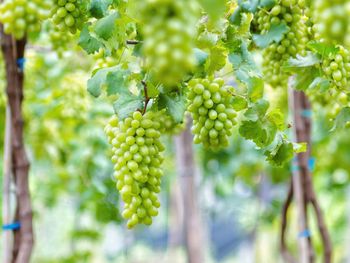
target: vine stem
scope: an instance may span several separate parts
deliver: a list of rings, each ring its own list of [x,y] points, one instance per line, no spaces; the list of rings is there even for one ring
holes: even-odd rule
[[[141,82],[144,88],[145,103],[144,108],[142,112],[142,115],[144,115],[147,109],[148,104],[150,100],[150,97],[148,95],[147,83],[143,80]]]
[[[128,40],[127,39],[126,44],[131,45],[136,45],[140,43],[140,41],[136,40]]]

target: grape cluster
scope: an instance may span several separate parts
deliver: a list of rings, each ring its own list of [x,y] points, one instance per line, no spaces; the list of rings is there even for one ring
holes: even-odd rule
[[[87,18],[86,14],[87,14],[86,0],[54,0],[54,6],[51,11],[52,21],[56,24],[60,31],[68,31],[75,34],[77,30],[81,29],[83,25]]]
[[[125,205],[122,216],[129,221],[127,223],[128,228],[132,228],[139,223],[148,225],[152,224],[152,218],[158,214],[158,209],[160,205],[157,195],[160,191],[161,178],[163,173],[160,167],[163,159],[160,153],[164,150],[164,146],[160,141],[160,130],[161,124],[156,117],[158,116],[153,112],[147,112],[143,115],[137,111],[131,116],[120,122],[116,116],[112,118],[106,128],[109,141],[112,146],[113,155],[112,160],[115,164],[115,177],[117,181],[117,188]]]
[[[100,49],[100,51],[93,55],[95,60],[96,60],[96,64],[95,67],[96,69],[100,68],[104,68],[116,66],[118,64],[118,60],[113,56],[106,56],[105,53],[104,49]]]
[[[158,112],[158,119],[159,121],[162,125],[160,129],[160,132],[163,134],[173,135],[178,134],[184,129],[185,125],[185,123],[177,123],[171,116],[166,113],[166,110],[162,110]]]
[[[294,57],[298,54],[305,55],[305,47],[308,40],[308,29],[306,25],[306,18],[303,13],[303,10],[305,2],[304,0],[281,0],[279,3],[272,7],[267,9],[260,9],[256,15],[253,22],[259,34],[265,34],[270,30],[272,25],[276,25],[284,23],[288,26],[289,30],[284,35],[282,39],[279,43],[274,42],[267,47],[263,52],[263,69],[266,80],[269,83],[274,87],[282,87],[286,86],[288,79],[288,75],[282,69],[283,64],[291,57]]]
[[[49,13],[48,11],[50,7],[49,2],[45,0],[5,0],[0,6],[0,21],[4,26],[4,32],[7,34],[12,34],[16,39],[20,39],[24,38],[27,33],[38,32],[40,31],[40,27],[41,21],[47,18]]]
[[[311,6],[313,22],[314,24],[312,29],[316,40],[319,40],[327,43],[344,45],[350,48],[350,2],[347,0],[336,0],[330,1],[318,0],[314,0],[312,6]]]
[[[147,68],[153,72],[156,81],[158,81],[168,88],[176,87],[186,74],[192,70],[195,62],[193,51],[194,45],[194,39],[196,32],[196,8],[195,1],[179,0],[175,1],[169,0],[142,0],[140,3],[140,15],[142,22],[142,32],[144,40],[143,45],[143,53],[146,58]]]
[[[232,133],[232,128],[236,123],[235,119],[236,113],[233,108],[229,89],[230,87],[224,85],[224,81],[219,78],[215,79],[194,79],[189,82],[189,86],[190,90],[188,94],[189,106],[188,110],[192,114],[193,120],[193,124],[192,131],[194,135],[194,143],[201,143],[206,147],[215,149],[228,146],[228,138]]]
[[[333,87],[340,89],[345,90],[349,88],[350,82],[350,52],[342,46],[338,46],[339,50],[336,54],[333,54],[323,59],[321,67],[326,76],[330,79]]]
[[[74,39],[74,36],[66,33],[59,30],[55,27],[50,27],[49,31],[48,29],[48,34],[50,42],[52,46],[52,49],[56,51],[60,57],[61,55],[62,57],[62,53],[67,50],[69,49],[70,43],[71,45]]]

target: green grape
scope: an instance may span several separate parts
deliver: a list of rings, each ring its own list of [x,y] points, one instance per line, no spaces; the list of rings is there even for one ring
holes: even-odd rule
[[[60,31],[68,31],[75,35],[77,30],[80,30],[87,19],[87,0],[54,0],[54,5],[51,11],[51,15],[53,23],[55,24]]]
[[[283,36],[280,42],[276,43],[276,42],[271,43],[263,52],[263,72],[268,83],[274,87],[285,87],[287,84],[289,75],[282,70],[282,66],[289,58],[294,57],[298,54],[301,55],[305,55],[305,48],[308,41],[308,29],[306,25],[307,19],[304,14],[304,0],[280,0],[276,5],[270,8],[263,8],[258,11],[254,19],[253,24],[260,35],[266,34],[271,28],[271,26],[281,24],[283,23],[287,25],[289,29]]]
[[[235,119],[236,113],[233,108],[230,93],[229,91],[230,87],[224,85],[224,81],[219,78],[215,79],[194,79],[189,82],[189,88],[190,90],[188,94],[189,105],[188,110],[191,114],[193,119],[193,124],[192,131],[194,135],[194,143],[201,143],[206,147],[212,148],[214,149],[228,146],[228,137],[232,135],[232,128],[236,123]]]
[[[162,127],[155,112],[146,112],[143,116],[140,112],[136,111],[131,116],[120,122],[116,115],[111,119],[105,129],[109,142],[112,146],[113,155],[112,160],[115,164],[115,177],[117,181],[117,188],[125,205],[122,215],[127,221],[128,228],[132,228],[136,225],[140,223],[148,225],[152,224],[152,218],[158,214],[158,209],[160,205],[157,195],[160,191],[161,180],[163,173],[160,166],[163,161],[163,158],[160,153],[164,151],[164,147],[160,140],[161,132],[158,130]]]
[[[50,26],[48,33],[49,39],[53,50],[57,51],[58,55],[61,56],[64,51],[69,49],[70,44],[72,44],[74,39],[74,36],[67,34],[66,33],[59,30],[55,27],[54,26]]]
[[[185,126],[185,124],[184,122],[180,123],[175,122],[175,121],[171,116],[166,113],[166,110],[162,110],[158,112],[158,120],[161,124],[160,132],[163,134],[175,135],[180,133],[184,130]]]
[[[118,63],[118,59],[114,56],[106,56],[104,49],[100,49],[99,52],[98,52],[93,55],[95,60],[96,60],[95,69],[111,67],[116,66]]]
[[[316,40],[332,44],[336,44],[343,45],[350,48],[350,2],[347,0],[335,0],[331,1],[317,0],[313,0],[311,6],[313,27],[312,27],[314,35]]]
[[[49,14],[50,1],[46,0],[6,0],[0,4],[0,23],[3,23],[4,29],[5,34],[12,34],[16,39],[20,39],[24,38],[27,34],[40,32],[41,27],[40,25],[43,20],[47,18]]]
[[[163,0],[143,0],[139,2],[140,4],[140,18],[143,24],[141,30],[144,39],[142,49],[143,53],[146,58],[146,67],[154,74],[155,80],[161,83],[168,88],[172,88],[177,86],[181,82],[185,75],[193,69],[195,61],[193,52],[194,44],[194,39],[196,34],[197,6],[194,1],[178,0],[179,1]]]

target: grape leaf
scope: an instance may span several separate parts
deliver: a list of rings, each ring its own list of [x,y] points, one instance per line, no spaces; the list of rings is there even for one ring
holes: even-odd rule
[[[265,100],[260,100],[248,109],[244,114],[245,119],[252,121],[257,121],[260,119],[264,118],[269,107],[269,102]]]
[[[226,61],[227,53],[226,48],[225,48],[221,46],[217,45],[213,47],[210,50],[209,58],[206,60],[205,64],[205,68],[208,73],[209,74],[214,73],[214,72],[219,70],[225,66],[226,65]]]
[[[313,66],[320,63],[320,58],[315,54],[311,52],[308,52],[306,56],[302,56],[298,55],[297,56],[296,58],[291,58],[283,65],[283,69],[289,71],[290,71],[296,68],[301,68]]]
[[[350,121],[350,107],[344,107],[338,114],[335,120],[335,122],[333,128],[332,127],[331,131],[334,131],[338,129],[341,129],[347,126]]]
[[[329,80],[321,77],[318,77],[313,80],[313,82],[309,85],[309,89],[317,89],[321,92],[324,92],[328,90],[331,84]]]
[[[179,123],[183,122],[184,114],[186,110],[186,103],[185,96],[176,94],[176,95],[171,96],[171,95],[164,94],[160,94],[159,99],[159,107],[163,108],[167,108],[166,109],[169,115],[173,118],[175,122]]]
[[[319,75],[319,71],[314,67],[309,67],[311,68],[303,68],[300,70],[296,72],[298,72],[293,80],[293,82],[292,84],[295,89],[300,90],[304,90],[308,89],[313,82]]]
[[[88,54],[92,54],[96,52],[103,46],[102,43],[92,36],[91,35],[89,31],[89,24],[85,24],[81,31],[80,36],[78,43]]]
[[[259,0],[238,0],[238,4],[242,9],[243,11],[248,12],[255,13],[259,4]]]
[[[107,41],[109,39],[112,37],[114,30],[116,26],[116,19],[119,18],[119,14],[116,12],[115,12],[103,18],[98,21],[97,22],[95,26],[94,30],[97,36]]]
[[[270,8],[276,5],[277,1],[275,0],[260,0],[259,5],[259,7],[268,8]]]
[[[113,105],[115,112],[121,120],[125,119],[126,118],[132,113],[139,109],[142,109],[144,102],[144,98],[141,96],[137,96],[133,94],[130,92],[123,92],[117,100]]]
[[[244,97],[240,96],[234,96],[232,100],[232,105],[235,111],[241,111],[247,108],[248,107],[248,103],[246,99]]]
[[[109,72],[106,77],[107,93],[108,96],[122,93],[128,91],[127,80],[128,74],[129,76],[129,71],[121,69],[120,69]]]
[[[96,71],[94,75],[89,79],[87,84],[87,88],[90,94],[96,97],[100,96],[102,92],[102,88],[105,87],[107,88],[107,95],[111,95],[124,92],[128,90],[126,86],[126,80],[130,73],[126,70],[120,68],[120,66],[114,66],[116,67],[104,68],[100,69]]]
[[[199,0],[199,2],[203,8],[209,15],[209,16],[215,20],[222,16],[225,11],[226,0],[215,0],[217,1],[209,0]]]
[[[312,41],[307,44],[308,48],[322,56],[322,57],[327,56],[338,53],[339,49],[336,46],[327,44],[314,41]]]
[[[280,109],[275,109],[269,112],[268,113],[266,117],[272,122],[275,123],[275,124],[278,129],[278,130],[282,131],[286,128],[283,114]]]
[[[260,35],[254,34],[253,36],[253,40],[256,45],[261,48],[265,48],[273,42],[279,43],[282,39],[284,35],[289,29],[287,25],[283,23],[279,24],[276,24],[272,25],[270,29],[266,34]]]
[[[208,54],[202,50],[197,48],[194,49],[194,54],[196,59],[197,65],[200,66],[204,65],[208,57]]]
[[[105,16],[107,12],[109,5],[114,1],[110,0],[91,0],[89,7],[89,9],[88,9],[91,15],[96,18],[101,18]]]
[[[267,161],[268,161],[273,165],[277,166],[281,166],[288,162],[292,159],[294,155],[294,151],[293,144],[290,142],[282,138],[280,138],[277,144],[270,150],[266,150],[263,154],[267,157]]]

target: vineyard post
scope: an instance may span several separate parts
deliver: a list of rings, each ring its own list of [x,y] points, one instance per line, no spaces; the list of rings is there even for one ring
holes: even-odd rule
[[[176,137],[176,154],[178,174],[181,185],[184,205],[184,220],[185,240],[187,252],[188,263],[200,263],[204,262],[204,253],[203,234],[199,210],[195,180],[195,163],[192,142],[192,135],[190,130],[192,122],[188,117],[187,121],[186,128],[180,135]]]
[[[308,151],[305,153],[299,153],[294,160],[292,172],[293,179],[292,181],[298,216],[298,228],[299,234],[297,234],[299,250],[299,261],[302,263],[310,263],[314,262],[314,253],[312,247],[310,236],[302,233],[309,233],[307,215],[307,196],[305,196],[305,178],[304,168],[308,169],[308,163],[310,152],[310,141],[311,131],[310,127],[306,127],[302,114],[307,110],[303,108],[303,102],[306,98],[306,95],[302,92],[294,90],[290,87],[289,94],[291,111],[293,115],[293,131],[296,142],[307,142]]]
[[[0,34],[1,46],[5,63],[6,71],[6,78],[7,82],[6,87],[7,100],[10,110],[11,135],[12,135],[11,143],[12,163],[11,167],[15,185],[16,197],[16,209],[15,222],[19,222],[20,226],[18,230],[14,230],[14,238],[12,262],[19,263],[26,263],[30,261],[33,245],[32,209],[30,197],[28,177],[29,173],[29,162],[25,150],[23,134],[23,118],[22,111],[24,74],[22,65],[19,62],[23,63],[24,54],[26,43],[26,39],[15,41],[10,35],[6,35],[3,31],[3,27],[0,25]]]
[[[2,216],[4,225],[9,225],[12,219],[11,212],[11,190],[10,192],[12,175],[11,172],[11,133],[10,110],[8,104],[6,107],[5,136],[4,141],[4,146],[3,177],[3,192],[2,197],[3,195],[2,206]],[[3,262],[11,262],[12,250],[11,241],[12,236],[10,231],[4,231],[3,234]]]

